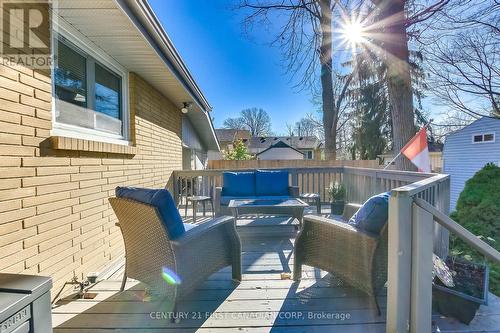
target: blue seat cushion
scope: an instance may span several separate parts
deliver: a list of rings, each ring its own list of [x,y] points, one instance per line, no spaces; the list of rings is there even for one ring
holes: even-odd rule
[[[231,200],[242,199],[257,199],[257,197],[253,196],[221,196],[221,199],[220,204],[224,206],[227,206]]]
[[[244,199],[252,199],[271,200],[286,200],[292,198],[289,196],[250,196],[246,197],[230,196],[221,196],[221,199],[220,204],[224,206],[227,206],[231,200]]]
[[[257,170],[255,174],[256,188],[256,196],[285,196],[289,195],[289,189],[288,180],[289,176],[288,171]]]
[[[388,218],[388,207],[390,194],[388,191],[380,194],[375,195],[368,199],[352,217],[349,221],[349,224],[353,225],[359,229],[374,233],[379,234],[382,229],[387,222]]]
[[[274,200],[274,201],[278,200],[283,201],[287,200],[291,198],[289,195],[281,195],[279,196],[257,196],[257,199],[264,200]]]
[[[223,172],[223,186],[221,196],[255,196],[255,172]]]
[[[196,225],[195,224],[187,223],[183,223],[183,224],[185,231],[186,232],[196,227]]]
[[[185,231],[182,219],[171,195],[166,189],[153,189],[129,187],[118,187],[115,189],[116,197],[130,199],[156,207],[158,211],[163,224],[171,239],[174,239],[182,235]]]

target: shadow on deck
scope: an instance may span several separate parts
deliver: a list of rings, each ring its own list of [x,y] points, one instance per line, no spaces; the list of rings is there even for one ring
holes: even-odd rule
[[[293,237],[286,232],[283,236],[262,237],[262,228],[274,226],[274,229],[293,226],[296,222],[286,218],[273,217],[267,219],[269,225],[264,224],[266,219],[256,218],[242,219],[239,224],[246,236],[242,237],[243,281],[239,284],[232,281],[230,268],[226,268],[214,274],[178,306],[180,323],[171,323],[168,303],[152,299],[146,294],[144,284],[131,280],[127,281],[126,290],[120,294],[121,268],[107,280],[99,282],[88,293],[95,293],[95,299],[61,300],[53,310],[54,332],[107,332],[111,329],[129,332],[278,332],[322,332],[336,330],[340,332],[385,332],[386,295],[379,296],[382,314],[378,316],[372,299],[361,292],[343,284],[339,279],[318,269],[303,266],[303,279],[298,283],[290,279],[293,268]],[[434,316],[435,330],[442,332],[462,332],[493,331],[500,328],[500,300],[492,295],[490,307],[482,307],[470,326],[462,325],[452,320]],[[257,230],[259,237],[253,237],[245,227]]]

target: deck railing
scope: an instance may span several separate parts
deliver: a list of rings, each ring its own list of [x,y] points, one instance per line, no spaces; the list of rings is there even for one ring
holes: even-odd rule
[[[299,187],[300,192],[309,192],[320,193],[322,202],[328,201],[326,188],[334,181],[338,181],[346,185],[346,201],[353,203],[361,203],[374,194],[390,190],[389,215],[387,327],[387,332],[426,332],[431,330],[432,287],[432,252],[444,258],[448,255],[449,230],[489,258],[500,263],[500,254],[449,218],[450,198],[450,180],[448,175],[349,167],[329,167],[327,168],[297,168],[283,169],[289,171],[291,184]],[[213,195],[216,186],[222,186],[222,170],[207,170],[203,171],[174,171],[174,192],[177,202],[182,201],[183,196],[191,194]]]
[[[386,191],[430,177],[432,174],[363,168],[347,167],[315,167],[313,168],[298,168],[276,169],[289,171],[290,185],[298,186],[300,193],[318,193],[321,197],[323,204],[329,201],[327,187],[336,181],[346,185],[347,195],[346,201],[354,203],[361,203],[374,194]],[[173,176],[174,196],[178,204],[183,203],[186,196],[197,195],[214,196],[216,187],[222,185],[222,171],[252,171],[250,170],[185,170],[175,171]]]
[[[494,262],[500,263],[500,253],[454,221],[448,216],[449,206],[450,181],[448,175],[435,175],[435,176],[392,190],[389,208],[389,230],[387,322],[387,332],[431,332],[432,286],[433,252],[444,259],[448,254],[448,246],[449,232],[453,233],[467,244]]]

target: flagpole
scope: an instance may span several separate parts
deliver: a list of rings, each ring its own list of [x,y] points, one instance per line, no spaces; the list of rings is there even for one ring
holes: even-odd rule
[[[387,165],[382,169],[385,170],[391,165],[392,165],[392,164],[401,154],[401,150]]]
[[[385,170],[401,155],[401,149],[398,154],[382,169]],[[433,120],[434,119],[430,119],[428,123],[424,125],[423,129],[424,128],[427,129],[427,128],[431,123]]]

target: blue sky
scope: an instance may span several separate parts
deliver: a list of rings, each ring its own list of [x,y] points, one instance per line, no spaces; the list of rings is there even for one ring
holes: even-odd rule
[[[285,133],[286,122],[292,123],[311,112],[315,112],[316,108],[311,102],[311,98],[308,92],[297,92],[293,85],[281,66],[281,56],[278,48],[272,48],[262,42],[268,38],[264,31],[257,31],[249,37],[242,35],[241,17],[227,6],[231,3],[226,0],[194,1],[177,0],[148,0],[168,34],[213,108],[213,115],[216,127],[221,127],[225,118],[237,116],[240,110],[251,107],[260,107],[265,109],[271,116],[273,130],[278,134]]]
[[[245,36],[241,25],[242,13],[229,8],[234,2],[230,0],[148,0],[174,44],[213,108],[212,115],[215,121],[215,128],[222,127],[223,121],[229,117],[236,117],[243,108],[258,107],[265,109],[271,117],[273,131],[277,134],[286,134],[286,123],[292,124],[308,113],[316,113],[317,107],[311,101],[311,97],[308,91],[297,91],[287,74],[283,70],[280,50],[265,43],[271,35],[263,29],[254,30],[249,36]],[[424,109],[432,111],[435,120],[439,119],[438,113],[445,109],[431,102],[430,97],[423,100]]]

